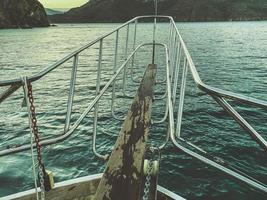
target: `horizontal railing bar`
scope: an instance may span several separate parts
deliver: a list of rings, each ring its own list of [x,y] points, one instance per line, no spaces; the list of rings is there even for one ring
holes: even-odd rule
[[[239,102],[247,103],[252,105],[261,107],[267,109],[267,101],[259,100],[255,98],[250,97],[232,92],[227,91],[213,87],[210,86],[202,82],[202,81],[197,71],[193,61],[185,44],[183,39],[180,34],[177,27],[176,26],[174,21],[173,18],[169,17],[172,22],[180,41],[186,58],[189,64],[190,69],[194,80],[197,85],[197,87],[203,91],[204,91],[209,94],[221,97],[223,97],[238,101]]]
[[[172,98],[171,87],[171,83],[169,75],[170,74],[169,69],[167,66],[167,92],[168,90],[167,96],[168,100],[167,98],[169,113],[169,128],[170,136],[171,140],[175,147],[187,154],[211,166],[224,172],[253,187],[257,189],[266,193],[267,193],[267,187],[262,183],[257,182],[259,181],[255,181],[244,176],[239,173],[238,173],[219,164],[205,157],[186,148],[181,145],[176,141],[174,127],[174,120]]]
[[[206,86],[202,88],[202,90],[207,92],[208,94],[222,97],[233,100],[235,100],[241,103],[245,103],[256,106],[266,109],[267,107],[267,101],[261,100],[251,97],[224,90],[203,84]],[[201,87],[203,86],[198,86]]]
[[[230,116],[232,116],[235,120],[245,131],[249,133],[253,140],[254,139],[266,152],[267,150],[267,143],[261,135],[252,127],[250,125],[232,106],[228,103],[225,99],[217,97],[213,97],[216,102],[226,111],[228,112]]]
[[[178,143],[177,142],[173,137],[172,133],[171,136],[171,138],[174,145],[179,149],[185,153],[205,163],[222,171],[228,174],[229,175],[234,177],[241,181],[246,183],[251,186],[257,189],[266,193],[267,193],[267,187],[262,183],[260,183],[257,181],[252,180],[236,172],[221,165],[207,158],[184,147]]]
[[[168,18],[173,25],[178,36],[194,80],[198,87],[203,91],[212,96],[219,99],[223,97],[246,103],[264,108],[267,108],[267,102],[254,98],[248,97],[209,86],[202,82],[187,48],[178,30],[172,17],[166,16],[157,16],[151,15],[149,16],[140,16],[133,19],[123,24],[117,28],[103,36],[79,48],[73,52],[66,56],[60,60],[49,66],[39,73],[28,78],[28,80],[32,82],[37,80],[44,76],[59,66],[75,56],[78,56],[78,54],[88,48],[129,24],[139,19],[150,18]],[[169,118],[169,129],[167,132],[167,137],[169,134],[174,145],[179,149],[185,153],[230,175],[246,183],[251,186],[267,193],[267,187],[263,184],[246,177],[211,160],[188,149],[179,144],[176,140],[175,135],[174,118],[170,76],[170,69],[167,61],[166,72],[167,95],[167,99]],[[130,60],[141,47],[148,45],[153,45],[153,43],[146,43],[138,45],[135,49],[101,90],[100,92],[88,106],[71,128],[65,133],[58,137],[51,139],[47,139],[40,142],[40,144],[45,146],[59,142],[64,140],[68,138],[78,127],[86,116],[92,109],[126,66]],[[27,144],[18,147],[4,150],[0,151],[0,156],[2,156],[30,149],[32,145]],[[14,84],[22,84],[20,79],[15,79],[9,80],[0,81],[0,86],[6,86]],[[158,44],[166,47],[167,49],[167,45],[163,44]],[[169,59],[167,52],[167,60]]]
[[[75,50],[71,53],[59,60],[45,68],[44,70],[40,72],[35,75],[28,77],[29,82],[33,82],[41,78],[61,65],[76,55],[80,53],[88,48],[92,46],[101,40],[102,40],[119,30],[123,28],[129,24],[141,18],[151,18],[155,17],[160,18],[168,18],[168,16],[156,16],[153,15],[149,16],[139,16],[132,19],[118,27],[114,29],[110,32],[102,36],[83,46]],[[6,80],[2,81],[0,79],[0,87],[3,86],[7,86],[13,84],[21,84],[21,79],[19,78],[17,79]]]
[[[213,95],[227,98],[235,100],[240,102],[247,103],[252,105],[261,107],[267,109],[267,101],[259,100],[255,98],[249,97],[220,89],[213,87],[207,85],[203,83],[197,71],[193,61],[185,44],[178,30],[172,17],[168,16],[161,15],[155,16],[157,15],[149,15],[147,16],[139,16],[134,18],[118,27],[112,31],[79,48],[65,57],[41,71],[41,72],[28,78],[30,82],[36,81],[50,72],[76,55],[103,39],[109,36],[120,29],[135,21],[135,20],[149,18],[165,18],[170,20],[175,30],[178,35],[179,39],[184,50],[185,55],[188,61],[191,72],[194,80],[198,87],[209,94],[213,94]],[[17,79],[0,81],[0,86],[7,86],[13,84],[20,84],[21,80],[19,78]]]
[[[57,143],[62,141],[68,138],[78,127],[82,121],[100,99],[106,91],[111,85],[131,59],[140,48],[144,46],[153,45],[153,43],[145,43],[137,46],[135,50],[133,51],[116,72],[106,84],[102,89],[100,92],[88,106],[85,110],[73,125],[67,132],[63,132],[61,136],[54,138],[41,141],[40,142],[41,145],[45,146]],[[27,144],[25,145],[20,146],[13,148],[7,149],[0,151],[0,157],[3,156],[13,153],[15,153],[27,150],[31,148],[31,145]],[[164,46],[164,44],[158,43],[155,44],[159,45]],[[34,148],[36,148],[36,146],[34,143]]]

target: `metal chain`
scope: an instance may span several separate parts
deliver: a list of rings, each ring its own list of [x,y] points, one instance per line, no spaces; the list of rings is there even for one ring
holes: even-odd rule
[[[33,131],[34,135],[34,139],[36,144],[37,153],[38,167],[39,170],[38,170],[40,181],[41,195],[41,199],[43,200],[45,199],[45,195],[44,178],[45,170],[44,165],[42,161],[41,152],[41,148],[39,134],[37,123],[37,120],[35,110],[34,101],[32,91],[32,85],[30,81],[27,85],[28,89],[28,97],[30,105],[31,117],[31,127]]]
[[[150,186],[151,180],[151,176],[153,168],[153,162],[149,160],[148,161],[148,169],[146,177],[146,183],[145,181],[144,191],[143,200],[148,200],[149,198]]]

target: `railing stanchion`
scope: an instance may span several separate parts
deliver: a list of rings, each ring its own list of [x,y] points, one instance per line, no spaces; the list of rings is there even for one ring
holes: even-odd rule
[[[172,42],[171,41],[173,30],[172,32],[173,28],[173,25],[171,21],[170,20],[170,24],[169,27],[170,25],[169,32],[168,45],[169,56],[171,53],[170,50],[171,52],[171,48]],[[170,56],[169,57],[170,60]]]
[[[152,58],[152,64],[155,64],[155,42],[156,30],[157,20],[158,19],[154,18],[153,33],[153,43]]]
[[[175,70],[176,65],[175,64],[177,56],[176,57],[177,51],[177,36],[176,33],[174,37],[173,52],[172,57],[171,61],[172,59],[171,65],[172,67],[170,69],[171,83],[173,82],[173,78]]]
[[[137,29],[138,21],[136,18],[134,28],[134,34],[133,45],[133,49],[132,50],[134,51],[136,45],[136,41]],[[131,67],[131,78],[133,82],[137,82],[138,81],[134,80],[133,74],[133,70],[135,59],[135,54],[132,58]]]
[[[182,50],[181,47],[181,43],[179,43],[177,57],[176,63],[177,67],[175,69],[174,81],[173,86],[173,107],[175,107],[176,98],[176,94],[178,85],[179,75],[181,60],[181,54]]]
[[[152,60],[152,64],[154,64],[155,60],[155,44],[156,28],[157,22],[158,6],[158,1],[156,0],[154,0],[155,14],[156,17],[154,17],[154,21],[153,34],[153,47]]]
[[[169,57],[170,62],[169,66],[170,72],[170,76],[171,76],[173,68],[173,63],[174,49],[174,45],[175,33],[173,27],[172,29],[170,41]]]
[[[178,110],[177,114],[177,118],[176,135],[179,139],[181,134],[181,130],[182,116],[183,112],[184,98],[185,94],[186,80],[187,73],[188,69],[187,64],[188,64],[186,58],[184,58],[184,64],[182,76],[182,80],[180,92],[180,98]]]
[[[127,60],[128,51],[129,35],[129,23],[127,26],[126,40],[125,49],[124,59]],[[123,78],[123,92],[124,96],[127,96],[125,91],[126,89],[126,83],[127,69],[127,65],[124,69]]]
[[[37,81],[55,69],[73,58],[73,62],[67,106],[67,110],[65,126],[60,135],[53,138],[45,138],[39,143],[43,146],[54,144],[66,140],[76,130],[88,114],[94,109],[93,138],[93,151],[97,157],[106,159],[107,155],[103,156],[98,153],[96,147],[97,128],[99,101],[105,95],[109,88],[113,85],[112,96],[112,103],[111,110],[114,117],[115,83],[119,76],[124,72],[123,81],[123,91],[125,95],[126,81],[126,74],[127,66],[132,60],[132,69],[134,62],[134,55],[140,48],[146,45],[153,46],[153,64],[155,57],[155,46],[160,45],[165,47],[166,59],[166,92],[163,97],[167,96],[166,102],[167,104],[165,118],[168,113],[169,125],[166,140],[164,144],[159,148],[164,148],[170,138],[174,145],[179,149],[189,155],[232,176],[241,181],[257,189],[267,193],[267,189],[266,184],[260,182],[229,165],[224,161],[218,162],[217,158],[211,156],[208,158],[196,153],[177,142],[177,137],[181,141],[185,141],[193,147],[201,151],[205,154],[201,149],[186,141],[181,138],[181,128],[185,94],[186,81],[188,70],[190,70],[194,81],[198,88],[214,98],[220,106],[232,116],[239,125],[250,134],[255,141],[259,143],[261,147],[265,150],[267,149],[267,143],[263,137],[228,103],[226,99],[230,99],[235,101],[260,107],[266,109],[267,107],[267,102],[253,98],[227,91],[204,84],[200,78],[196,68],[184,42],[179,32],[173,19],[167,16],[151,16],[145,16],[137,17],[129,21],[105,35],[87,44],[71,53],[60,60],[49,66],[39,73],[26,79],[23,79],[24,84],[24,95],[27,96],[27,81],[32,82]],[[100,41],[96,88],[96,95],[72,126],[70,125],[75,89],[79,53],[89,48]],[[114,66],[113,70],[114,74],[100,91],[100,84],[102,67],[103,39],[107,37],[116,32],[116,40]],[[136,42],[136,38],[137,20],[143,18],[150,18],[154,19],[153,42],[141,44],[135,48]],[[156,29],[158,17],[166,18],[170,19],[170,34],[167,42],[168,46],[165,44],[156,44]],[[119,30],[127,26],[127,31],[125,51],[125,60],[121,66],[117,68]],[[0,157],[6,155],[31,149],[33,156],[33,151],[36,146],[31,140],[30,144],[25,144],[12,146],[0,151]],[[6,91],[4,95],[1,95],[2,99],[6,99],[5,95],[9,96],[22,85],[21,79],[15,79],[11,80],[0,81],[0,86],[10,86],[11,88]],[[184,58],[180,90],[180,100],[178,108],[176,130],[175,129],[174,115],[175,101],[178,82],[179,71],[180,65],[182,68],[182,59]],[[133,51],[128,58],[129,28],[131,23],[135,22]],[[34,159],[32,161],[34,166]]]
[[[112,86],[112,90],[111,105],[111,113],[114,119],[119,120],[123,120],[123,119],[116,117],[114,110],[114,106],[116,95],[116,79],[115,79]],[[117,64],[118,50],[119,35],[119,31],[118,29],[116,33],[115,50],[114,62],[113,71],[114,76],[116,73]]]
[[[107,158],[107,155],[104,156],[98,153],[96,149],[96,144],[97,130],[98,114],[99,102],[98,100],[95,104],[94,109],[94,115],[93,132],[93,151],[96,156],[100,158],[105,159]],[[97,73],[96,90],[96,96],[98,96],[100,92],[100,82],[101,78],[102,62],[103,44],[103,39],[100,40],[99,53],[98,66]]]
[[[78,55],[77,53],[74,57],[72,71],[71,76],[70,87],[68,101],[67,112],[66,116],[66,120],[64,130],[64,132],[67,132],[69,129],[71,116],[73,103],[75,89],[76,79],[78,63]]]

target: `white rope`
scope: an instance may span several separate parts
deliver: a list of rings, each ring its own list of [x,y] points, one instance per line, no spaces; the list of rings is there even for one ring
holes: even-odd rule
[[[36,199],[39,200],[38,189],[37,185],[37,181],[35,167],[34,149],[33,146],[33,134],[31,126],[31,114],[30,110],[29,101],[27,97],[28,91],[27,82],[27,78],[25,77],[23,77],[21,78],[24,85],[24,96],[26,101],[28,113],[29,124],[30,132],[31,149],[32,168],[33,172],[34,181],[36,194]]]

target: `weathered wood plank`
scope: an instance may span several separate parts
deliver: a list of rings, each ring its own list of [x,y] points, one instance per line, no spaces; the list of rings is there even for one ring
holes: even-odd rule
[[[153,88],[155,81],[156,65],[149,65],[141,82],[136,95],[129,111],[123,125],[113,151],[108,162],[103,176],[100,182],[94,200],[136,200],[140,198],[141,192],[142,168],[148,134],[149,130],[151,110],[153,98]]]

